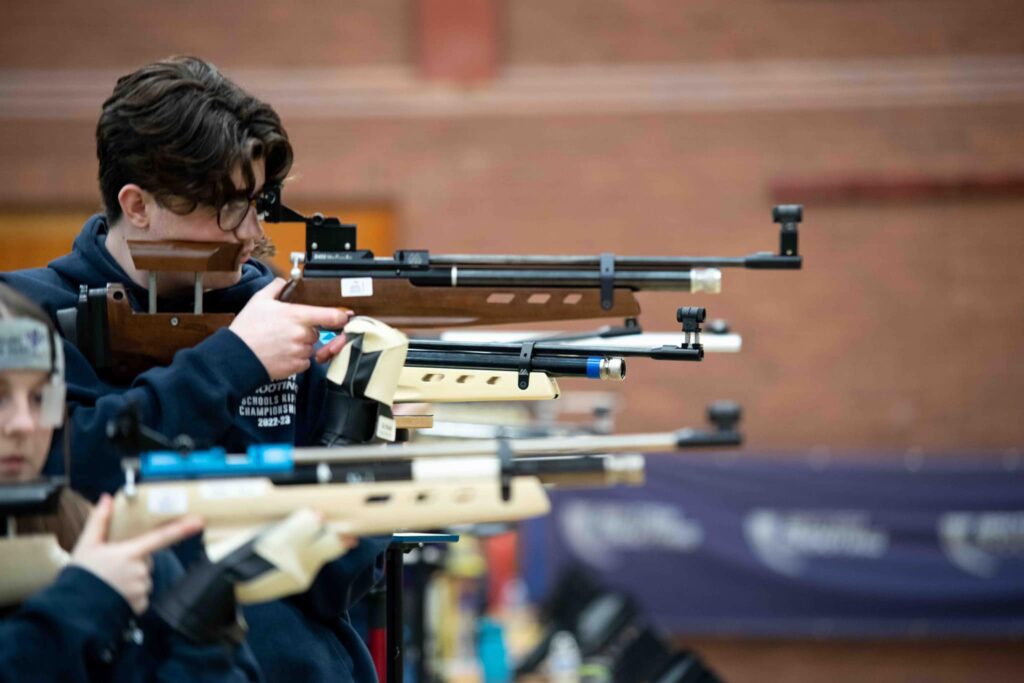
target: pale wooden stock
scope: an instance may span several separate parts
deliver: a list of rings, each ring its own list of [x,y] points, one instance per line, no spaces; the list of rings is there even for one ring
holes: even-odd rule
[[[126,539],[188,514],[197,514],[205,520],[207,541],[216,540],[231,534],[247,531],[281,520],[297,509],[310,508],[323,514],[326,522],[340,533],[361,536],[392,533],[396,531],[424,531],[459,524],[513,521],[546,514],[551,506],[541,483],[534,477],[517,477],[512,480],[511,498],[508,502],[501,499],[499,482],[495,479],[440,482],[382,482],[378,483],[275,486],[265,478],[227,479],[165,482],[137,485],[135,496],[127,497],[122,489],[116,496],[109,534],[111,540]]]
[[[394,399],[396,403],[437,403],[503,401],[548,400],[557,399],[560,393],[556,380],[541,372],[531,372],[529,386],[524,391],[518,387],[518,373],[513,371],[479,370],[448,368],[411,367],[407,366],[402,369]]]
[[[51,584],[70,559],[68,555],[58,544],[55,535],[29,535],[0,539],[0,607],[17,604]]]

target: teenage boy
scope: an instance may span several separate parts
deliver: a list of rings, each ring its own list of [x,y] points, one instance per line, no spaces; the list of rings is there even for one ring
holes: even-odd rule
[[[236,313],[233,323],[194,347],[178,352],[169,366],[145,371],[125,386],[107,383],[72,344],[65,344],[74,487],[92,498],[116,489],[123,480],[118,462],[106,445],[106,424],[130,402],[139,407],[143,423],[166,435],[189,434],[199,442],[215,444],[237,453],[253,442],[313,444],[322,428],[326,370],[319,364],[337,354],[345,340],[340,337],[314,353],[319,327],[340,329],[348,317],[337,309],[288,304],[276,300],[285,283],[252,255],[264,234],[253,204],[264,187],[284,181],[292,164],[292,147],[275,110],[224,78],[213,65],[194,57],[177,57],[150,64],[119,79],[110,98],[104,103],[96,132],[99,179],[104,211],[87,220],[70,253],[43,268],[4,274],[1,278],[36,301],[55,319],[57,311],[75,306],[80,286],[103,287],[110,283],[124,284],[134,310],[147,310],[149,274],[134,267],[127,242],[177,240],[242,244],[235,271],[205,275],[204,311]],[[250,643],[268,680],[376,680],[367,649],[349,623],[346,609],[376,582],[385,539],[368,539],[322,570],[310,591],[295,598],[246,608]],[[191,274],[161,274],[158,280],[158,311],[191,311],[194,281]]]

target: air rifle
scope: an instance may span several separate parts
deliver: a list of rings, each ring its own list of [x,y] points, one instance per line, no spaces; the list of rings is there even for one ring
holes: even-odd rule
[[[129,537],[191,512],[203,516],[211,539],[246,531],[282,518],[300,508],[309,507],[322,514],[336,533],[370,535],[405,530],[429,530],[454,524],[508,521],[545,514],[549,510],[543,482],[574,485],[636,483],[642,479],[642,458],[634,452],[647,450],[662,451],[684,447],[738,444],[740,436],[731,430],[720,434],[683,430],[668,433],[441,444],[410,444],[402,446],[358,446],[327,448],[293,448],[289,446],[253,446],[245,455],[228,455],[218,449],[183,455],[174,451],[157,451],[136,462],[126,461],[126,484],[116,496],[111,538]]]
[[[478,446],[474,455],[465,449],[451,457],[447,450],[424,446],[391,447],[387,455],[378,447],[295,448],[287,445],[253,445],[245,454],[229,455],[219,448],[199,451],[181,448],[182,440],[171,442],[138,422],[137,413],[125,412],[110,426],[111,439],[129,449],[157,446],[162,449],[124,460],[125,486],[117,493],[110,535],[112,539],[128,537],[188,513],[199,513],[206,521],[207,537],[218,539],[276,521],[303,507],[320,512],[335,533],[369,535],[404,530],[427,530],[455,524],[509,521],[547,513],[548,503],[542,484],[601,485],[642,482],[643,456],[582,453],[570,446],[550,452],[533,448],[528,456],[519,444],[500,443],[491,454]],[[633,443],[648,444],[653,435],[638,435]],[[608,443],[616,450],[623,450],[628,442]]]
[[[773,219],[781,227],[779,253],[761,252],[741,257],[708,257],[618,256],[608,253],[594,256],[430,254],[427,250],[398,250],[392,258],[378,258],[370,251],[357,249],[357,227],[321,215],[303,216],[282,204],[280,187],[269,188],[262,194],[257,206],[265,223],[298,222],[306,224],[306,252],[292,253],[292,280],[281,299],[323,306],[348,307],[397,327],[444,327],[612,317],[635,317],[640,311],[634,291],[674,291],[715,293],[720,290],[721,268],[776,269],[800,269],[803,260],[798,251],[798,225],[802,220],[802,206],[784,204],[773,208]]]
[[[640,311],[635,291],[717,292],[720,286],[720,268],[799,269],[798,229],[803,209],[797,205],[776,206],[772,218],[781,225],[779,253],[761,252],[742,257],[668,257],[496,255],[432,255],[427,251],[401,250],[391,258],[376,258],[371,251],[356,249],[356,227],[319,215],[304,217],[281,204],[280,188],[270,188],[259,198],[259,209],[266,222],[301,222],[306,224],[306,252],[294,254],[290,281],[281,295],[283,301],[351,309],[401,328],[431,328],[613,317],[636,317]],[[170,364],[175,352],[195,345],[233,320],[233,313],[204,311],[203,289],[204,273],[236,270],[241,244],[129,241],[129,248],[136,268],[149,273],[148,310],[137,313],[123,284],[91,289],[83,285],[76,307],[58,312],[62,333],[82,351],[94,368],[114,379],[132,377],[152,367]],[[157,279],[163,272],[189,272],[195,274],[192,310],[187,312],[157,312]]]
[[[613,345],[571,345],[558,342],[533,341],[513,342],[459,342],[419,339],[410,341],[405,363],[406,367],[442,367],[475,369],[514,370],[520,374],[520,389],[528,388],[530,371],[542,371],[550,376],[621,380],[625,378],[625,357],[642,357],[657,360],[698,361],[703,360],[704,350],[700,340],[701,325],[707,317],[705,309],[697,307],[684,307],[677,310],[677,321],[683,324],[684,339],[678,344],[645,349]]]

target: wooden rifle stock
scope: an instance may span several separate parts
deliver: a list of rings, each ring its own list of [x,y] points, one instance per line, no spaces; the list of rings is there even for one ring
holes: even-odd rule
[[[65,335],[74,338],[94,366],[115,381],[126,382],[149,368],[169,365],[178,350],[193,347],[233,321],[234,313],[202,313],[202,273],[235,269],[242,245],[180,242],[129,242],[135,266],[150,272],[150,292],[155,292],[157,273],[188,272],[197,274],[194,312],[157,312],[152,294],[149,312],[134,311],[123,284],[109,284],[104,290],[84,290],[80,296],[73,333],[64,328]],[[585,288],[463,287],[417,286],[407,279],[372,278],[371,295],[342,296],[343,278],[317,277],[292,280],[283,292],[282,300],[291,303],[346,308],[396,327],[429,328],[611,317],[635,317],[641,310],[632,290],[616,287],[612,307],[603,308],[599,291]]]
[[[198,514],[205,520],[207,541],[250,530],[278,521],[300,508],[310,508],[323,514],[326,521],[339,533],[361,536],[389,533],[400,530],[423,531],[459,524],[513,521],[546,514],[551,507],[541,482],[536,477],[516,477],[511,480],[510,500],[503,500],[498,482],[494,479],[436,482],[399,481],[364,484],[324,484],[276,486],[266,478],[215,479],[138,484],[131,496],[123,490],[116,494],[108,538],[113,541],[126,539],[188,514]]]
[[[560,390],[556,380],[541,372],[531,372],[528,388],[520,389],[518,373],[513,371],[500,371],[447,368],[407,367],[402,369],[394,399],[395,403],[447,403],[497,401],[551,400],[558,398]]]
[[[112,377],[126,381],[151,368],[169,365],[177,351],[195,346],[222,328],[230,325],[235,316],[229,313],[149,313],[137,312],[132,309],[124,285],[111,283],[106,289],[105,324],[105,341],[106,353],[96,352],[91,360],[97,369],[106,370]]]
[[[612,308],[602,308],[599,292],[593,289],[573,288],[559,289],[553,288],[539,289],[516,287],[449,287],[419,286],[406,279],[372,278],[372,296],[344,297],[341,292],[341,278],[306,277],[290,282],[282,300],[310,305],[348,308],[397,328],[444,328],[465,326],[614,317],[634,317],[640,314],[640,307],[632,291],[624,288],[616,288]]]

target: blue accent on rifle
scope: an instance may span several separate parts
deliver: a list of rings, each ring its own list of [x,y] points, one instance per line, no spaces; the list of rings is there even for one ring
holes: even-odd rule
[[[586,374],[587,378],[600,379],[600,366],[603,359],[599,357],[588,357],[586,364]]]
[[[405,532],[398,532],[391,535],[391,544],[415,544],[438,543],[454,543],[458,542],[460,537],[458,534],[444,533],[427,533]]]
[[[260,444],[250,446],[245,455],[229,455],[221,447],[196,451],[183,455],[174,451],[156,451],[145,453],[141,456],[140,473],[144,479],[160,479],[201,478],[207,477],[265,475],[293,470],[292,446],[287,444]]]

